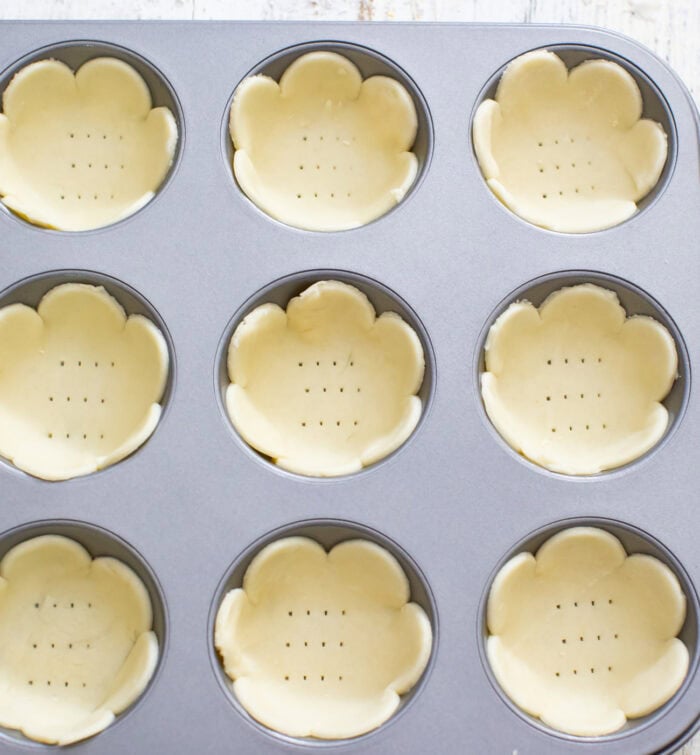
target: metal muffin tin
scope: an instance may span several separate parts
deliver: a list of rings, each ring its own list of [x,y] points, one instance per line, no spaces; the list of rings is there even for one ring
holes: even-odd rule
[[[22,537],[46,530],[42,520],[71,520],[47,530],[71,533],[95,555],[110,552],[127,560],[144,578],[156,605],[162,660],[149,689],[135,705],[101,734],[72,748],[77,753],[283,753],[323,748],[356,753],[671,753],[695,732],[700,716],[697,615],[700,407],[690,377],[698,366],[695,345],[700,341],[700,174],[698,119],[689,94],[668,67],[631,40],[597,29],[561,26],[398,24],[120,22],[4,22],[0,26],[3,89],[16,69],[36,56],[64,58],[70,65],[120,47],[139,57],[128,59],[144,72],[157,104],[171,104],[180,125],[180,149],[168,181],[140,213],[107,228],[83,233],[52,232],[1,211],[0,304],[24,297],[34,304],[55,270],[55,283],[68,277],[102,283],[129,311],[144,311],[167,329],[172,359],[166,409],[153,437],[131,457],[97,475],[49,484],[0,464],[0,556]],[[314,532],[326,546],[357,532],[389,546],[409,571],[415,599],[427,608],[435,629],[434,653],[425,675],[397,716],[372,734],[340,743],[297,741],[270,733],[250,719],[225,690],[212,646],[211,622],[223,590],[239,580],[253,544],[262,545],[274,532]],[[534,547],[563,523],[596,522],[619,535],[629,548],[656,553],[678,572],[690,603],[683,636],[691,650],[691,673],[676,698],[647,718],[607,738],[577,739],[546,729],[514,708],[497,687],[484,660],[484,600],[495,570],[520,547]],[[429,382],[424,389],[425,415],[410,441],[389,458],[360,474],[322,481],[281,472],[241,444],[221,406],[222,361],[235,314],[254,304],[258,292],[283,277],[288,290],[340,270],[359,275],[380,310],[395,300],[424,327]],[[486,327],[511,293],[547,275],[542,294],[557,273],[583,279],[590,270],[630,283],[628,306],[660,307],[664,322],[676,325],[682,377],[669,401],[674,424],[662,443],[635,464],[588,479],[551,474],[516,456],[488,424],[479,396],[478,365]],[[226,129],[231,93],[247,73],[298,44],[348,52],[366,75],[384,69],[406,77],[420,113],[419,156],[422,168],[417,185],[396,209],[365,227],[340,233],[307,233],[269,219],[245,198],[232,177]],[[645,96],[645,114],[663,121],[669,136],[669,164],[658,187],[637,216],[612,229],[574,236],[543,231],[517,218],[500,204],[484,184],[471,146],[471,116],[507,61],[534,47],[575,48],[562,56],[571,64],[585,55],[615,56],[639,78]],[[0,752],[27,752],[46,748],[6,730],[0,734]],[[97,49],[60,47],[66,42],[97,41]],[[26,278],[43,276],[23,290],[14,287]],[[15,528],[42,521],[40,530]]]

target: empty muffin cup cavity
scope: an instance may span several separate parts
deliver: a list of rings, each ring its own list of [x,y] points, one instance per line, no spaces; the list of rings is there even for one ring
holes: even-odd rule
[[[665,547],[635,528],[607,520],[580,520],[555,524],[538,531],[519,544],[498,568],[482,605],[483,653],[497,689],[504,694],[513,709],[555,732],[581,737],[600,737],[629,734],[640,727],[650,725],[680,696],[685,681],[694,673],[697,657],[697,597],[683,569]]]
[[[617,56],[595,48],[558,46],[528,52],[509,63],[487,87],[472,121],[473,145],[482,174],[491,190],[506,207],[530,223],[556,231],[574,233],[597,231],[619,224],[650,203],[666,183],[675,158],[675,130],[670,110],[657,88],[641,71]]]
[[[418,425],[433,391],[434,360],[426,334],[414,312],[392,292],[367,278],[337,271],[317,271],[291,276],[268,286],[246,303],[227,329],[219,351],[219,375],[223,405],[234,428],[248,445],[287,471],[312,477],[332,477],[354,473],[379,461],[403,445]]]
[[[0,690],[0,723],[3,735],[10,739],[66,745],[98,734],[140,698],[155,675],[165,642],[165,610],[161,592],[151,569],[131,547],[112,534],[91,525],[66,520],[31,523],[9,531],[0,538],[0,634],[3,650],[0,662],[3,684]]]
[[[253,545],[236,561],[218,589],[210,622],[216,654],[214,664],[221,683],[238,709],[265,727],[268,731],[308,741],[335,741],[357,737],[376,729],[391,718],[415,696],[433,653],[436,616],[430,591],[416,566],[396,545],[372,530],[344,522],[326,520],[305,522],[273,532]]]
[[[80,231],[104,227],[134,214],[154,197],[168,176],[176,159],[182,126],[181,112],[173,91],[159,72],[137,55],[119,47],[97,42],[74,42],[43,48],[18,62],[0,78],[3,111],[0,115],[0,195],[5,206],[21,217],[38,226],[65,231]]]
[[[47,480],[63,480],[95,472],[121,460],[145,443],[155,430],[171,388],[171,345],[164,325],[151,306],[133,290],[109,277],[78,271],[61,271],[26,279],[0,295],[0,361],[4,364],[0,380],[0,455],[25,472]]]
[[[557,273],[531,282],[509,296],[492,316],[483,342],[479,372],[483,407],[496,430],[508,445],[534,463],[551,471],[573,475],[592,475],[631,463],[658,445],[677,424],[685,408],[689,387],[689,362],[682,338],[668,314],[644,292],[621,280],[600,273]]]
[[[236,88],[230,107],[225,147],[238,185],[247,197],[268,215],[293,227],[317,231],[339,231],[364,225],[381,216],[405,198],[427,166],[432,136],[429,114],[420,92],[406,74],[389,60],[365,48],[339,43],[322,43],[291,48],[260,63]]]

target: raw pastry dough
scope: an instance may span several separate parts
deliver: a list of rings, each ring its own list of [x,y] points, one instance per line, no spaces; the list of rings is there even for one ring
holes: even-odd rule
[[[343,56],[325,51],[305,54],[294,61],[286,70],[278,83],[268,76],[256,75],[245,79],[236,90],[230,114],[230,133],[235,149],[233,164],[235,176],[243,192],[265,212],[284,223],[309,230],[336,231],[364,225],[384,214],[402,199],[416,178],[418,162],[411,150],[417,131],[417,115],[411,96],[399,82],[386,76],[373,76],[364,81],[357,67]]]
[[[313,476],[333,476],[352,473],[381,459],[400,446],[411,435],[421,415],[422,403],[417,394],[423,380],[424,358],[421,342],[413,329],[396,314],[388,311],[378,317],[366,296],[353,286],[337,281],[319,281],[289,302],[286,311],[271,303],[261,305],[248,314],[234,332],[228,351],[228,371],[231,382],[226,393],[226,406],[233,425],[250,445],[290,471]]]
[[[365,540],[345,541],[328,552],[313,540],[293,536],[273,542],[257,554],[245,573],[243,587],[228,592],[218,611],[215,629],[215,645],[221,654],[236,697],[251,716],[269,728],[291,736],[339,739],[357,736],[378,727],[396,711],[402,695],[416,684],[427,665],[432,645],[431,624],[421,606],[409,602],[409,582],[397,561],[384,548]]]
[[[161,413],[160,402],[168,375],[168,349],[163,335],[151,321],[140,315],[126,316],[124,310],[103,288],[85,284],[68,283],[57,286],[45,295],[36,310],[23,304],[13,304],[0,309],[0,435],[0,454],[28,473],[48,480],[60,480],[90,473],[119,461],[144,443],[155,429]]]
[[[19,730],[29,738],[47,743],[64,745],[92,736],[101,731],[140,696],[153,674],[158,660],[158,641],[152,630],[152,609],[147,591],[133,571],[116,559],[107,557],[92,559],[85,549],[75,541],[61,536],[50,535],[33,538],[11,549],[0,563],[0,725]]]
[[[487,653],[497,681],[516,705],[555,729],[579,736],[600,736],[620,729],[628,718],[641,717],[657,709],[678,691],[688,671],[689,653],[683,642],[676,637],[684,624],[687,604],[675,574],[657,558],[640,554],[627,556],[619,540],[608,532],[590,526],[565,529],[548,540],[534,555],[520,552],[500,570],[491,587],[487,609],[488,632]]]
[[[639,88],[631,75],[617,63],[601,59],[587,60],[569,72],[559,56],[545,50],[537,50],[521,56],[508,65],[498,85],[495,100],[488,99],[480,104],[473,121],[473,143],[482,172],[490,188],[507,207],[527,221],[552,230],[566,232],[590,232],[616,225],[637,212],[636,203],[651,191],[659,179],[667,158],[667,137],[659,123],[641,118],[643,104]]]
[[[555,291],[537,308],[525,300],[514,303],[492,324],[485,345],[485,371],[481,377],[482,398],[490,419],[507,443],[536,463],[556,472],[579,475],[592,474],[623,465],[641,456],[658,442],[668,428],[668,410],[660,403],[669,392],[677,375],[677,353],[673,338],[664,326],[649,316],[627,317],[614,292],[591,284],[584,284]]]
[[[43,60],[27,65],[16,74],[3,94],[4,114],[0,114],[0,194],[6,206],[34,224],[67,231],[78,231],[105,226],[131,215],[150,201],[163,180],[173,160],[178,135],[175,119],[167,107],[154,108],[146,82],[129,64],[114,58],[96,58],[86,63],[75,73],[61,61]]]

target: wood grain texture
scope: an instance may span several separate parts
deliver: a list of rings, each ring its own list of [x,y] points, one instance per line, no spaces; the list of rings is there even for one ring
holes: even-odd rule
[[[694,95],[696,103],[700,101],[700,57],[697,46],[700,29],[700,0],[0,0],[0,19],[191,19],[392,21],[396,20],[561,23],[603,26],[628,35],[646,45],[673,67]],[[700,755],[700,734],[680,751],[676,755]]]

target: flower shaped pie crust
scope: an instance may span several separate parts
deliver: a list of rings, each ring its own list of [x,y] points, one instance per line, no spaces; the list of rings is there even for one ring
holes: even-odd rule
[[[584,284],[555,291],[537,308],[527,301],[514,302],[492,325],[485,344],[485,371],[481,377],[481,391],[486,413],[507,443],[532,461],[555,472],[577,475],[593,474],[628,463],[652,448],[666,432],[669,413],[662,403],[677,376],[677,353],[673,338],[664,326],[649,316],[627,317],[614,292],[592,284]]]
[[[335,231],[364,225],[384,214],[402,199],[416,178],[418,162],[411,150],[417,131],[417,116],[411,96],[399,82],[386,76],[372,76],[364,81],[357,67],[344,56],[324,51],[302,55],[287,68],[278,83],[268,76],[256,75],[245,79],[236,90],[230,113],[230,134],[235,150],[233,164],[235,177],[243,192],[263,211],[286,224],[310,230]]]
[[[68,283],[57,286],[45,295],[36,310],[23,304],[12,304],[0,310],[0,454],[28,473],[49,480],[60,480],[87,474],[115,463],[131,453],[148,439],[158,423],[161,411],[160,402],[168,375],[168,349],[161,331],[148,319],[140,315],[127,316],[121,306],[103,288],[85,284]]]
[[[133,571],[114,558],[102,557],[93,560],[84,548],[73,540],[60,536],[49,535],[33,538],[11,549],[0,563],[0,725],[19,730],[29,738],[47,743],[64,745],[92,736],[111,724],[115,717],[139,697],[153,675],[158,659],[158,642],[152,630],[152,608],[147,591]]]
[[[3,112],[0,116],[0,194],[5,205],[34,224],[67,231],[80,231],[109,225],[134,213],[154,197],[172,162],[178,137],[176,122],[170,110],[164,107],[153,108],[148,87],[136,70],[123,61],[113,58],[96,58],[87,62],[75,73],[61,61],[43,60],[27,65],[16,74],[3,94]]]
[[[580,233],[600,230],[620,223],[636,212],[638,202],[656,185],[667,159],[667,137],[659,123],[641,118],[643,105],[640,90],[632,76],[621,66],[608,60],[588,60],[569,71],[558,56],[543,49],[520,56],[508,65],[499,83],[495,98],[480,103],[473,121],[473,141],[480,168],[490,188],[509,209],[529,222],[555,231]]]
[[[366,296],[353,286],[337,281],[319,281],[291,300],[285,310],[272,303],[263,304],[248,314],[234,332],[228,351],[228,369],[231,382],[226,392],[226,406],[233,425],[251,446],[288,470],[312,476],[333,476],[352,473],[381,459],[400,446],[411,435],[421,415],[422,403],[417,394],[423,380],[424,358],[421,342],[413,329],[395,313],[386,312],[378,317]]]
[[[545,542],[536,554],[522,553],[508,561],[494,579],[488,600],[487,613],[488,630],[487,651],[492,670],[504,691],[521,709],[559,731],[581,736],[599,736],[619,730],[628,720],[649,714],[669,700],[682,684],[689,666],[689,653],[683,642],[676,637],[684,623],[687,603],[674,573],[657,558],[641,554],[627,555],[618,539],[606,531],[588,526],[565,529]]]
[[[215,644],[222,657],[226,673],[233,681],[233,691],[244,708],[263,725],[290,736],[339,739],[357,736],[378,727],[394,713],[400,702],[400,697],[417,683],[428,662],[432,645],[431,625],[423,609],[409,600],[409,583],[397,561],[384,548],[365,540],[347,541],[335,546],[328,554],[316,541],[301,537],[288,537],[272,543],[259,552],[246,571],[242,587],[228,592],[219,609],[215,629]]]

